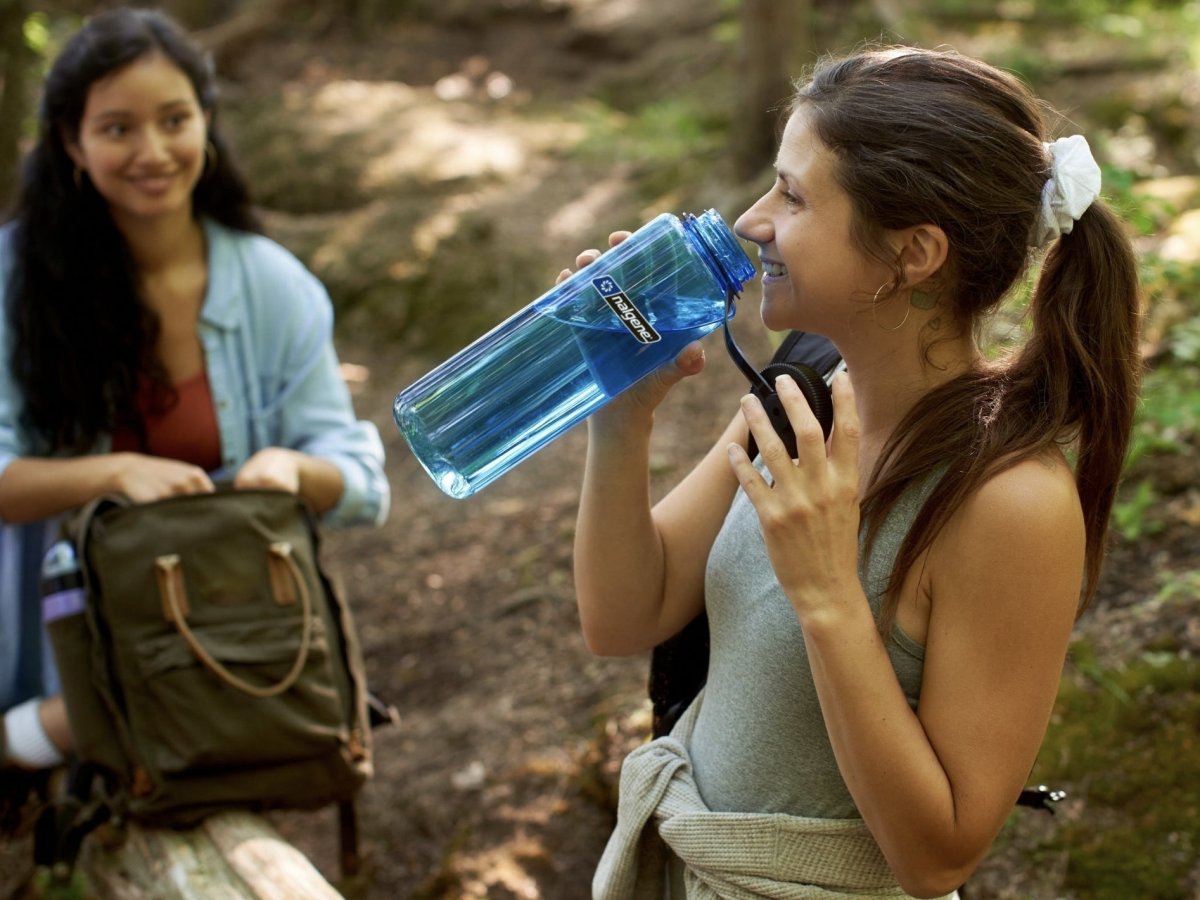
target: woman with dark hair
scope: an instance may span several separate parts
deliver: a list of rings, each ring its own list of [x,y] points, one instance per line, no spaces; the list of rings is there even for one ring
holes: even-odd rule
[[[712,634],[707,685],[669,735],[634,751],[622,769],[619,821],[593,883],[596,897],[724,897],[941,896],[954,893],[986,854],[1027,778],[1048,724],[1074,619],[1096,592],[1109,518],[1129,439],[1139,383],[1139,302],[1135,260],[1126,232],[1099,198],[1100,172],[1082,136],[1049,141],[1040,104],[1022,83],[987,64],[949,52],[884,47],[825,62],[798,91],[779,145],[775,183],[736,223],[739,236],[758,245],[762,268],[762,318],[768,329],[818,332],[834,342],[848,368],[833,381],[834,428],[828,441],[789,375],[775,385],[799,440],[792,459],[755,397],[749,395],[717,445],[673,491],[651,508],[647,459],[654,410],[674,383],[704,367],[699,345],[593,417],[576,541],[576,583],[584,635],[599,654],[633,654],[655,647],[706,609]],[[981,350],[981,326],[1046,246],[1029,308],[1030,332],[1022,347],[995,360]],[[750,435],[762,454],[747,458]]]
[[[54,765],[71,744],[52,659],[38,617],[38,566],[62,514],[106,493],[123,493],[136,502],[212,490],[216,481],[230,480],[236,488],[271,487],[299,493],[328,524],[381,523],[390,505],[381,442],[374,425],[356,419],[332,346],[332,307],[325,289],[291,254],[262,235],[248,192],[216,125],[216,83],[209,58],[164,14],[150,10],[118,9],[95,16],[68,42],[44,82],[38,141],[26,159],[15,210],[0,233],[0,286],[4,300],[0,378],[0,710],[4,710],[0,763],[35,768]]]

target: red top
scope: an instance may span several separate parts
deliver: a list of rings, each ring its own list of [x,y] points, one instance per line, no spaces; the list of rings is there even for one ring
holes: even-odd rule
[[[206,370],[202,369],[198,374],[176,385],[177,402],[165,412],[156,414],[148,411],[150,394],[149,390],[140,391],[139,406],[146,432],[146,443],[142,446],[134,429],[122,428],[115,431],[112,440],[112,452],[138,452],[194,464],[207,471],[214,471],[221,466],[220,435]]]

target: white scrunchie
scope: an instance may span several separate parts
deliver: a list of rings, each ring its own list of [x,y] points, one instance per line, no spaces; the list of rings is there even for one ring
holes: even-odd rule
[[[1101,171],[1092,155],[1086,139],[1081,135],[1074,135],[1044,144],[1050,158],[1050,177],[1043,186],[1039,219],[1034,228],[1032,246],[1039,247],[1060,236],[1071,232],[1075,223],[1099,195],[1101,183]]]

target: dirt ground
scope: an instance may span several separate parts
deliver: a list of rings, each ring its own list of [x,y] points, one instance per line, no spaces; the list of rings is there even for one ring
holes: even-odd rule
[[[431,900],[466,898],[583,899],[613,820],[616,770],[621,755],[648,733],[647,660],[592,657],[581,638],[572,589],[571,546],[587,434],[580,426],[467,501],[444,496],[415,461],[390,419],[393,395],[446,355],[416,349],[412,333],[380,337],[363,307],[345,310],[337,346],[351,378],[358,413],[377,423],[387,448],[394,509],[384,527],[328,533],[325,556],[354,606],[373,690],[399,710],[400,724],[375,732],[375,772],[359,808],[364,871],[338,886],[350,897]],[[275,91],[292,115],[371,148],[351,169],[378,172],[381,159],[401,173],[386,189],[360,181],[346,187],[316,168],[264,184],[275,199],[292,195],[293,209],[278,201],[269,218],[276,234],[305,258],[336,294],[339,283],[361,287],[370,268],[408,272],[424,246],[388,219],[389,196],[421,228],[454,211],[452,194],[512,205],[508,229],[534,228],[540,256],[535,278],[549,285],[557,269],[618,225],[609,208],[621,190],[599,173],[565,175],[557,152],[486,96],[489,75],[500,72],[533,99],[574,90],[577,111],[592,88],[621,67],[638,78],[668,47],[708,47],[708,4],[656,4],[654,22],[627,3],[578,2],[560,4],[568,13],[471,23],[468,4],[447,3],[464,21],[380,30],[368,46],[337,30],[313,43],[282,32],[233,63],[227,94],[234,137],[252,132],[253,94]],[[1143,604],[1155,587],[1151,566],[1184,569],[1200,565],[1196,530],[1184,525],[1198,505],[1182,480],[1172,526],[1152,545],[1117,545],[1097,608],[1079,625],[1115,660],[1133,652],[1164,627]],[[734,410],[745,383],[714,334],[706,341],[707,371],[678,387],[658,414],[652,456],[657,491],[667,490],[709,446]],[[338,879],[335,818],[328,812],[275,814],[277,824],[331,879]],[[984,864],[971,897],[1054,897],[1027,867],[1019,848]],[[771,348],[757,320],[757,296],[749,289],[734,329],[748,356],[765,364]],[[494,157],[477,169],[466,154],[505,139],[518,149],[518,163],[506,170]],[[430,141],[448,122],[460,128],[419,162],[389,156],[390,148]],[[267,149],[242,142],[242,156],[268,181]],[[481,317],[496,322],[530,297],[509,296]],[[731,217],[734,191],[714,184],[712,204]],[[331,85],[343,91],[332,109],[320,105]],[[352,120],[356,111],[376,118],[369,126]],[[343,244],[320,241],[328,234],[342,234]],[[366,110],[383,95],[383,114]],[[305,145],[284,149],[305,160]]]

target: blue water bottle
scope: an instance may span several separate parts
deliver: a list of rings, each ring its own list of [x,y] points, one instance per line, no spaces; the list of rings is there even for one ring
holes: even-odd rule
[[[403,390],[394,398],[394,419],[419,462],[443,491],[454,498],[469,497],[675,356],[686,345],[722,324],[727,294],[739,291],[756,270],[731,230],[714,209],[697,216],[661,214],[619,244]]]

